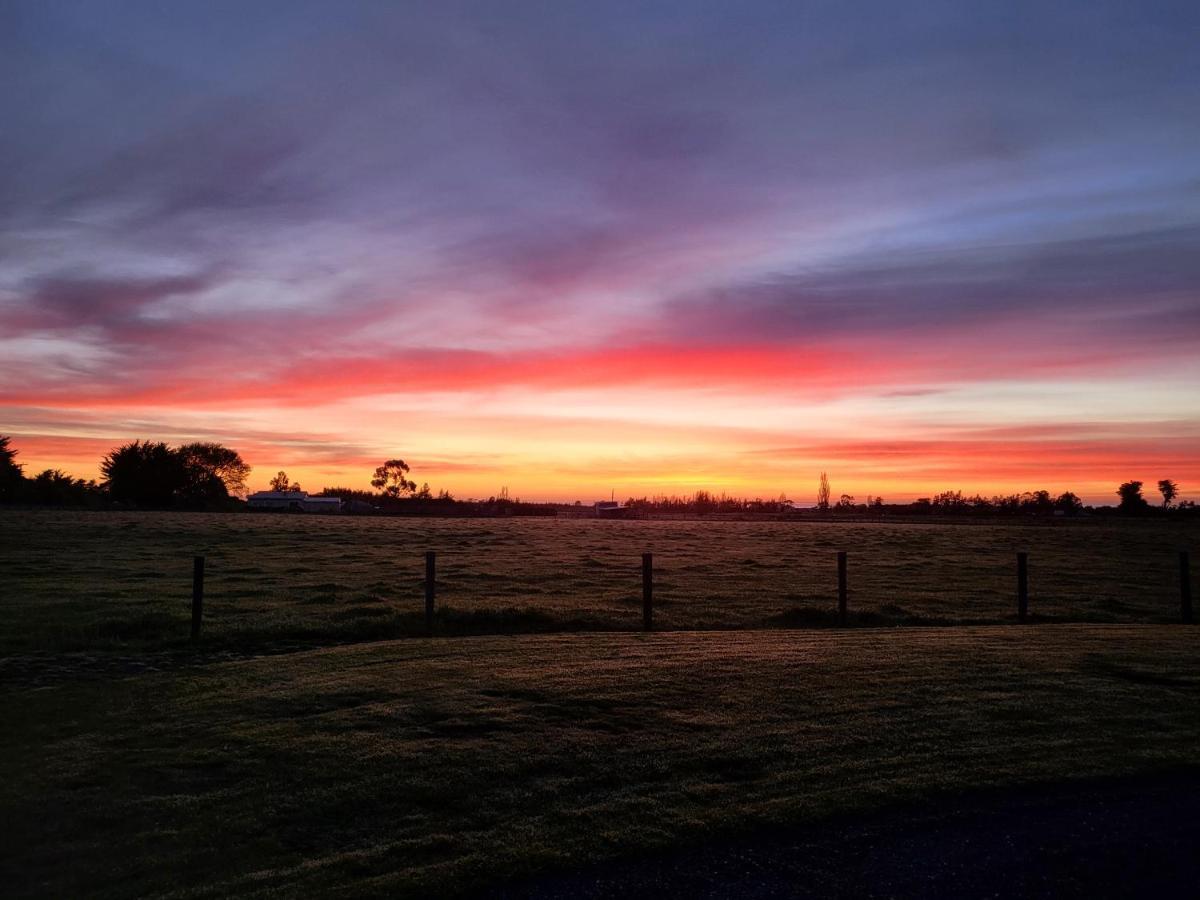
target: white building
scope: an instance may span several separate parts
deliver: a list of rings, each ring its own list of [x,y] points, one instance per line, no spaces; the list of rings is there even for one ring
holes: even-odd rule
[[[260,491],[247,496],[247,504],[251,509],[270,510],[278,510],[315,513],[340,513],[342,509],[342,499],[337,497],[316,497],[300,491]]]

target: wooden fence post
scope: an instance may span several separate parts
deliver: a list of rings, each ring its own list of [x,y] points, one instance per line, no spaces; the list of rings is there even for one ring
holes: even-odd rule
[[[193,559],[191,641],[197,641],[200,637],[202,617],[205,557],[197,554]]]
[[[645,631],[651,631],[653,626],[653,555],[645,552],[642,556],[643,617],[643,627]]]
[[[436,552],[428,550],[425,554],[425,579],[424,583],[425,593],[425,623],[427,633],[432,636],[434,629]]]
[[[1190,564],[1188,551],[1179,551],[1179,558],[1181,618],[1184,625],[1193,623]]]
[[[838,575],[838,624],[843,627],[847,625],[847,551],[839,551],[837,555]]]
[[[1024,552],[1017,552],[1017,583],[1018,605],[1018,620],[1023,623],[1027,621],[1028,613],[1028,554]]]

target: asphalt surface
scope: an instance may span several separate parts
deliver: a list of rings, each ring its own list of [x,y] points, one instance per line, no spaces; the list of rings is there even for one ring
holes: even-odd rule
[[[857,818],[850,817],[803,829],[774,829],[661,854],[617,860],[572,872],[556,873],[495,889],[483,895],[494,900],[622,897],[773,898],[1200,898],[1200,772],[961,797]]]

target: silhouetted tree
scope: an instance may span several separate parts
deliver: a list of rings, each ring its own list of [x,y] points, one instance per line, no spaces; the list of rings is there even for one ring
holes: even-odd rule
[[[198,482],[207,482],[214,477],[220,479],[228,495],[245,493],[245,482],[252,468],[243,461],[238,452],[220,444],[208,442],[197,442],[180,446],[177,451],[181,456],[193,479]]]
[[[403,494],[413,492],[416,488],[415,482],[409,480],[405,477],[410,470],[408,465],[401,459],[390,459],[375,470],[371,485],[387,496],[398,498]]]
[[[961,491],[944,491],[936,495],[932,500],[932,505],[942,511],[957,511],[965,508],[967,503],[963,496]]]
[[[827,511],[830,507],[831,490],[826,472],[822,472],[820,476],[819,486],[817,498],[817,508],[822,511]]]
[[[108,492],[114,500],[131,503],[141,506],[172,506],[187,486],[188,475],[182,458],[165,443],[135,441],[117,448],[104,457],[100,466]]]
[[[1050,514],[1055,510],[1054,502],[1049,492],[1044,489],[1023,494],[1021,500],[1021,511],[1045,515]]]
[[[40,505],[63,506],[77,506],[100,503],[95,482],[76,479],[57,469],[45,469],[28,482],[29,498],[32,502]]]
[[[24,482],[23,466],[15,461],[18,451],[10,446],[11,439],[7,436],[0,435],[0,502],[11,502],[17,499]]]
[[[1072,492],[1068,491],[1058,496],[1054,502],[1055,509],[1069,515],[1074,515],[1083,511],[1083,504],[1080,498]]]
[[[301,493],[302,489],[299,483],[291,483],[286,472],[281,470],[269,482],[271,490],[278,492],[292,492]]]
[[[1148,504],[1142,495],[1143,481],[1132,480],[1121,484],[1117,491],[1120,501],[1118,507],[1121,511],[1128,513],[1137,513],[1148,509]]]
[[[1169,479],[1158,480],[1157,488],[1163,497],[1163,509],[1169,508],[1171,502],[1178,496],[1178,484]]]
[[[184,458],[180,457],[184,473],[184,483],[176,494],[174,505],[191,508],[199,508],[222,505],[229,497],[229,493],[222,479],[214,473],[206,469],[189,466]]]
[[[839,499],[837,506],[840,509],[846,510],[854,508],[855,503],[855,499],[852,495],[842,494]]]

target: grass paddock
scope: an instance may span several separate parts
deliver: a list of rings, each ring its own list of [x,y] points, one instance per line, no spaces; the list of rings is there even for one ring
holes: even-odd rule
[[[290,896],[332,891],[379,896],[466,892],[523,875],[732,833],[766,823],[806,823],[831,815],[981,789],[1197,766],[1200,755],[1200,631],[1180,625],[1037,625],[945,628],[549,635],[405,640],[324,649],[1,693],[3,772],[0,800],[7,825],[1,875],[9,896]]]
[[[207,555],[204,640],[219,646],[256,649],[279,643],[329,644],[423,634],[423,552],[437,550],[438,630],[450,634],[637,629],[641,620],[640,555],[655,553],[655,625],[666,630],[826,626],[835,622],[837,550],[848,551],[851,623],[868,625],[1005,623],[1016,615],[1015,552],[1030,553],[1031,614],[1042,621],[1169,622],[1179,618],[1178,550],[1191,548],[1200,559],[1200,522],[1112,520],[903,524],[839,522],[607,521],[556,519],[435,519],[150,512],[0,511],[0,652],[21,653],[181,646],[188,638],[193,554]]]

